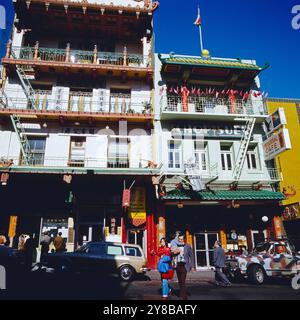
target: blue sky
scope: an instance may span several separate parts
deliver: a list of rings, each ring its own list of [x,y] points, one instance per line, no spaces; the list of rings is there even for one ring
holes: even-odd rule
[[[300,5],[300,0],[169,0],[160,0],[160,6],[155,13],[154,23],[156,38],[156,52],[165,53],[173,52],[181,54],[199,55],[200,51],[198,28],[193,25],[197,15],[197,6],[200,2],[204,47],[210,50],[212,56],[232,58],[255,59],[259,65],[264,65],[266,61],[272,66],[261,73],[261,81],[262,91],[268,91],[269,97],[300,98],[300,30],[294,30],[291,23],[293,16],[292,11],[293,5]]]

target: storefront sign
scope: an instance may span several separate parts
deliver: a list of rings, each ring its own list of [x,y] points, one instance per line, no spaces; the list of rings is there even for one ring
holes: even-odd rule
[[[227,239],[226,232],[223,230],[221,230],[220,233],[220,240],[223,248],[226,249],[227,249]]]
[[[277,110],[266,119],[264,125],[265,123],[265,130],[267,135],[271,134],[273,132],[283,126],[287,124],[285,113],[283,108],[280,108]]]
[[[123,190],[122,203],[122,207],[124,208],[128,208],[130,205],[130,195],[131,197],[130,191],[129,189],[125,189]]]
[[[298,218],[299,216],[299,203],[295,203],[295,204],[288,205],[284,210],[283,214],[283,218],[285,221],[294,220]]]
[[[199,174],[199,169],[197,164],[192,162],[193,161],[189,161],[184,165],[185,169],[185,172],[188,178],[193,190],[197,192],[203,190],[204,188],[202,178]]]
[[[128,210],[129,214],[129,218],[132,219],[134,224],[136,224],[135,221],[138,222],[139,225],[145,223],[146,221],[146,189],[142,187],[134,187],[131,192],[130,207]]]
[[[280,154],[286,151],[291,149],[291,143],[288,129],[282,129],[277,133],[275,133],[271,135],[268,139],[263,142],[263,147],[265,156],[265,160],[269,160],[273,159]]]
[[[11,237],[15,237],[16,233],[17,220],[17,216],[10,216],[10,220],[9,229],[8,236]]]
[[[235,241],[238,240],[238,236],[237,233],[233,232],[232,232],[230,236],[231,236],[231,239]]]
[[[243,135],[245,130],[245,126],[241,125],[214,125],[205,124],[201,125],[193,126],[188,126],[184,127],[180,126],[173,128],[171,131],[172,138],[178,139],[183,137],[188,138],[198,137],[209,138],[233,138],[240,139]]]

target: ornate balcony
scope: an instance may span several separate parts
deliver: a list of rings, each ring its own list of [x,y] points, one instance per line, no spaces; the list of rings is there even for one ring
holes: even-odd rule
[[[258,101],[254,103],[250,101],[236,100],[233,102],[228,99],[207,97],[189,96],[184,102],[180,96],[175,96],[169,95],[167,96],[162,96],[160,101],[161,105],[161,116],[162,120],[175,119],[186,119],[193,120],[191,119],[220,120],[227,120],[231,118],[251,116],[263,119],[267,117],[267,113],[263,102]]]
[[[152,120],[153,116],[151,100],[148,95],[140,94],[118,94],[114,93],[108,94],[104,93],[101,89],[95,90],[92,92],[79,92],[71,91],[65,92],[59,88],[55,91],[39,90],[35,90],[35,98],[36,104],[35,109],[29,108],[28,100],[24,97],[20,97],[20,94],[14,90],[6,90],[5,93],[0,94],[0,114],[7,114],[16,113],[26,115],[35,115],[38,117],[48,116],[47,117],[59,118],[63,117],[68,118],[84,118],[101,119],[108,120],[106,119],[116,120],[121,119],[138,122],[143,121]]]
[[[25,4],[28,10],[34,5],[43,5],[47,11],[52,7],[59,8],[59,7],[67,13],[69,10],[81,8],[84,14],[85,13],[90,11],[101,10],[102,15],[106,10],[115,11],[121,14],[120,11],[131,12],[147,13],[151,13],[156,10],[159,5],[158,1],[146,0],[142,1],[136,0],[101,0],[103,1],[91,0],[82,1],[74,0],[20,0],[17,2]]]
[[[59,157],[32,157],[27,166],[20,158],[0,159],[0,171],[17,172],[46,173],[60,173],[85,174],[92,171],[96,174],[122,174],[126,175],[135,174],[148,175],[159,174],[161,168],[152,162],[135,158],[86,158],[73,160],[69,158]]]
[[[2,61],[4,65],[15,65],[24,66],[25,72],[28,67],[32,68],[34,74],[36,69],[40,69],[49,73],[49,69],[58,72],[65,72],[66,69],[71,71],[80,69],[105,75],[109,74],[117,76],[148,77],[153,75],[152,58],[151,53],[147,56],[128,53],[126,46],[122,53],[108,52],[99,52],[96,45],[93,51],[73,50],[68,43],[66,49],[48,48],[41,48],[38,43],[33,47],[12,47],[10,42],[7,46],[6,56]]]

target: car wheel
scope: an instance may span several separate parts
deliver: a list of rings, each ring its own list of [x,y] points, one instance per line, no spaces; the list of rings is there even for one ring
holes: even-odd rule
[[[249,271],[249,276],[252,283],[260,285],[264,283],[266,278],[266,276],[265,272],[263,268],[257,265],[255,265],[251,267]]]
[[[124,281],[128,281],[132,280],[132,279],[134,275],[134,271],[132,267],[128,266],[122,266],[119,271],[119,275],[122,280]]]

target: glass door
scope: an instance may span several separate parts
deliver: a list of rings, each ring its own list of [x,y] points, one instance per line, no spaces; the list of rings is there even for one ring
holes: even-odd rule
[[[203,233],[195,234],[195,242],[194,240],[195,246],[196,264],[196,268],[199,269],[208,268],[213,267],[213,256],[214,250],[213,248],[215,241],[219,240],[219,236],[217,232],[207,232]]]

